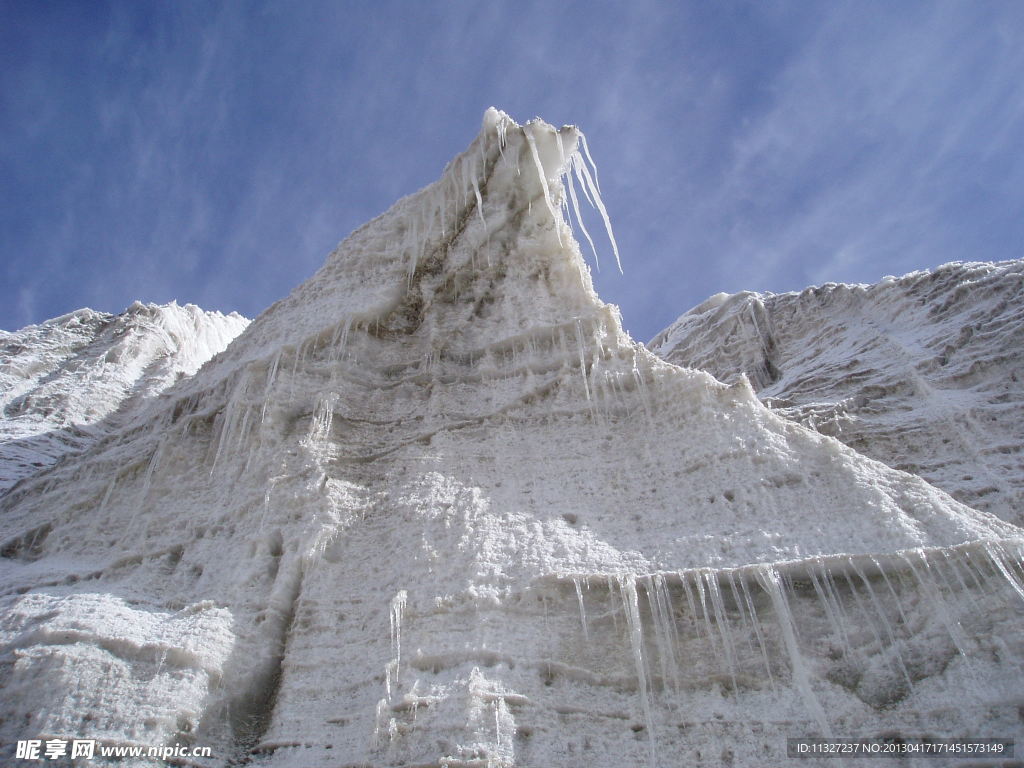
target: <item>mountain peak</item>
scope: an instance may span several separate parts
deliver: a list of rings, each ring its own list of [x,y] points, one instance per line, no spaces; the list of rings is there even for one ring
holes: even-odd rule
[[[438,181],[396,203],[392,208],[353,232],[330,254],[322,268],[287,297],[259,316],[224,357],[223,365],[230,367],[303,346],[354,338],[371,326],[374,333],[431,348],[441,345],[458,351],[466,336],[498,340],[528,335],[529,329],[562,326],[598,313],[621,334],[617,309],[603,304],[594,291],[589,272],[568,220],[573,211],[580,232],[594,245],[579,216],[580,197],[594,205],[606,223],[612,255],[619,256],[582,131],[572,125],[556,129],[538,118],[521,126],[492,106],[484,115],[481,131],[465,151],[448,163]]]

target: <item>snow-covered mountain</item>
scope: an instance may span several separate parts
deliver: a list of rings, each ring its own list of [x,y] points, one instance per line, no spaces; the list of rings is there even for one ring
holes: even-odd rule
[[[133,418],[144,404],[184,376],[191,375],[207,360],[222,350],[249,322],[235,313],[205,312],[194,305],[147,305],[137,302],[119,316],[83,309],[13,333],[0,332],[0,491],[50,465],[69,451],[80,451]]]
[[[724,385],[709,374],[665,363],[622,331],[617,309],[599,300],[563,210],[587,198],[604,212],[580,131],[535,121],[523,126],[489,109],[481,133],[434,184],[402,201],[346,238],[317,274],[255,320],[221,353],[90,447],[19,483],[0,498],[0,746],[39,736],[96,738],[107,744],[196,743],[214,749],[201,766],[787,766],[787,736],[1020,737],[1024,614],[1021,529],[765,408],[745,381]]]
[[[797,293],[716,295],[685,314],[651,341],[648,348],[669,362],[708,371],[724,382],[732,382],[745,373],[760,398],[781,414],[838,439],[868,456],[921,476],[971,507],[988,511],[1019,525],[1024,523],[1024,260],[996,263],[950,264],[869,285],[826,284]]]

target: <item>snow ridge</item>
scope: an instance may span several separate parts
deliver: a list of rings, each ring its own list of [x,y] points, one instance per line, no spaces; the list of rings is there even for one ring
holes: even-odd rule
[[[138,412],[145,404],[184,376],[192,375],[203,363],[221,351],[249,322],[236,313],[205,312],[192,304],[147,305],[137,302],[118,316],[84,309],[12,333],[0,332],[0,492],[57,461],[65,453],[83,450]]]
[[[815,429],[893,467],[917,474],[971,507],[991,512],[1019,526],[1024,520],[1024,260],[995,263],[954,263],[869,285],[826,284],[797,293],[717,295],[688,312],[650,342],[650,349],[668,362],[706,370],[727,383],[745,374],[760,397],[778,413]]]

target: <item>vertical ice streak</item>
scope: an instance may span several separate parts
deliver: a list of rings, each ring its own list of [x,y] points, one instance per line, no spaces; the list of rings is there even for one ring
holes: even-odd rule
[[[819,581],[819,576],[813,567],[808,569],[808,575],[825,613],[836,641],[842,646],[844,656],[849,656],[852,652],[852,647],[843,622],[841,621],[839,612],[833,605],[832,592],[826,592],[825,586]],[[822,581],[826,578],[823,572],[820,577]]]
[[[809,675],[796,636],[791,611],[777,573],[771,565],[762,565],[757,568],[756,575],[762,587],[770,597],[783,640],[790,658],[792,678],[806,705],[821,732],[827,737],[831,737],[831,730],[823,709],[813,691]]]
[[[908,686],[908,689],[913,689],[913,684],[908,670],[905,665],[895,632],[883,606],[876,595],[867,576],[851,556],[849,560],[850,566],[861,580],[867,592],[875,613],[887,635],[897,665]]]
[[[115,474],[108,485],[100,505],[97,515],[97,519],[103,514],[109,502],[111,496],[115,488],[117,480],[117,475]]]
[[[401,634],[402,622],[407,602],[408,595],[406,590],[400,590],[393,598],[390,604],[390,617],[392,648],[395,659],[394,663],[395,667],[396,683],[399,672],[401,660]]]
[[[580,583],[581,577],[575,576],[573,581],[578,602],[581,623],[584,641],[589,643],[589,637],[584,600]]]
[[[600,191],[597,167],[592,157],[590,152],[588,143],[585,134],[579,130],[580,142],[586,157],[594,171],[593,175],[596,189]]]
[[[142,489],[138,503],[139,506],[144,505],[145,501],[149,494],[152,478],[159,464],[162,451],[164,447],[164,441],[160,440],[148,464],[144,477]]]
[[[660,574],[652,574],[645,579],[644,587],[646,591],[654,629],[654,634],[657,650],[663,690],[670,688],[677,693],[679,689],[678,671],[676,667],[671,622],[671,614],[667,612],[662,594],[664,590],[664,577]]]
[[[1012,573],[1004,559],[1007,555],[997,542],[986,542],[984,546],[991,561],[1003,576],[1014,591],[1024,600],[1024,586],[1018,578]]]
[[[632,654],[638,680],[638,688],[648,736],[649,754],[651,768],[656,767],[652,708],[649,693],[650,689],[643,649],[644,645],[635,575],[631,574],[619,575],[619,584]]]
[[[945,601],[936,583],[931,577],[926,553],[922,550],[900,553],[900,557],[906,562],[919,587],[932,605],[937,616],[946,629],[952,641],[961,655],[966,659],[968,655],[965,640],[958,622],[950,615]],[[919,556],[924,569],[920,571],[915,567],[911,554]]]
[[[312,445],[325,443],[329,439],[333,423],[333,407],[336,397],[335,393],[321,393],[317,396],[311,419],[309,431],[307,438],[308,443]]]
[[[580,207],[571,173],[566,173],[565,177],[566,181],[565,185],[568,191],[572,206],[572,209],[581,230],[590,246],[595,258],[595,264],[600,272],[599,257],[596,248],[582,217]],[[578,174],[577,164],[580,162],[578,152],[571,156],[570,163],[571,169]]]
[[[269,369],[265,387],[265,393],[264,400],[261,411],[260,422],[261,427],[265,422],[266,414],[270,401],[277,375],[282,350],[278,350]]]
[[[732,684],[732,689],[734,694],[738,692],[736,672],[737,656],[733,640],[733,634],[730,626],[721,592],[718,572],[709,569],[705,574],[711,604],[715,619],[723,644],[724,656]]]
[[[475,196],[478,215],[485,230],[486,233],[487,230],[487,226],[483,211],[483,202],[477,176],[476,168],[475,165],[469,169],[472,186]]]
[[[575,330],[577,343],[579,354],[580,371],[584,386],[586,399],[589,403],[591,400],[591,396],[588,378],[585,355],[585,344],[581,318],[577,318],[575,324]]]
[[[533,134],[533,123],[524,127],[524,132],[530,151],[531,157],[535,165],[541,185],[545,203],[552,218],[558,243],[562,246],[561,231],[561,219],[553,204],[548,182],[539,154],[535,138]]]
[[[578,166],[581,170],[585,181],[585,185],[589,190],[590,196],[594,202],[605,226],[620,273],[622,273],[622,267],[618,247],[616,242],[607,210],[600,195],[599,191],[585,164],[580,163]]]

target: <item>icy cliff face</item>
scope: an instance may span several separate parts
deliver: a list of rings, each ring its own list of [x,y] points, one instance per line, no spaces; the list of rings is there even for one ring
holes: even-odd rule
[[[67,452],[80,451],[134,417],[144,404],[181,378],[192,374],[206,361],[224,348],[249,322],[235,313],[205,312],[194,305],[145,305],[137,302],[119,316],[83,309],[13,333],[0,332],[0,491],[50,465]]]
[[[1024,260],[998,263],[951,264],[870,285],[829,284],[797,293],[717,295],[685,314],[648,344],[651,350],[670,363],[706,370],[727,383],[746,375],[762,400],[779,413],[836,438],[863,453],[899,469],[917,474],[971,507],[991,512],[1018,525],[1024,522]]]
[[[616,308],[599,301],[563,211],[585,197],[601,208],[596,179],[576,128],[517,123],[490,109],[479,136],[436,182],[350,235],[315,276],[254,321],[220,356],[157,400],[141,420],[6,493],[1,514],[0,744],[33,734],[93,736],[114,743],[195,742],[214,746],[213,764],[431,766],[787,765],[785,737],[812,734],[1023,735],[1018,710],[1024,621],[1020,529],[768,410],[745,383],[730,386],[662,361],[623,333]]]

